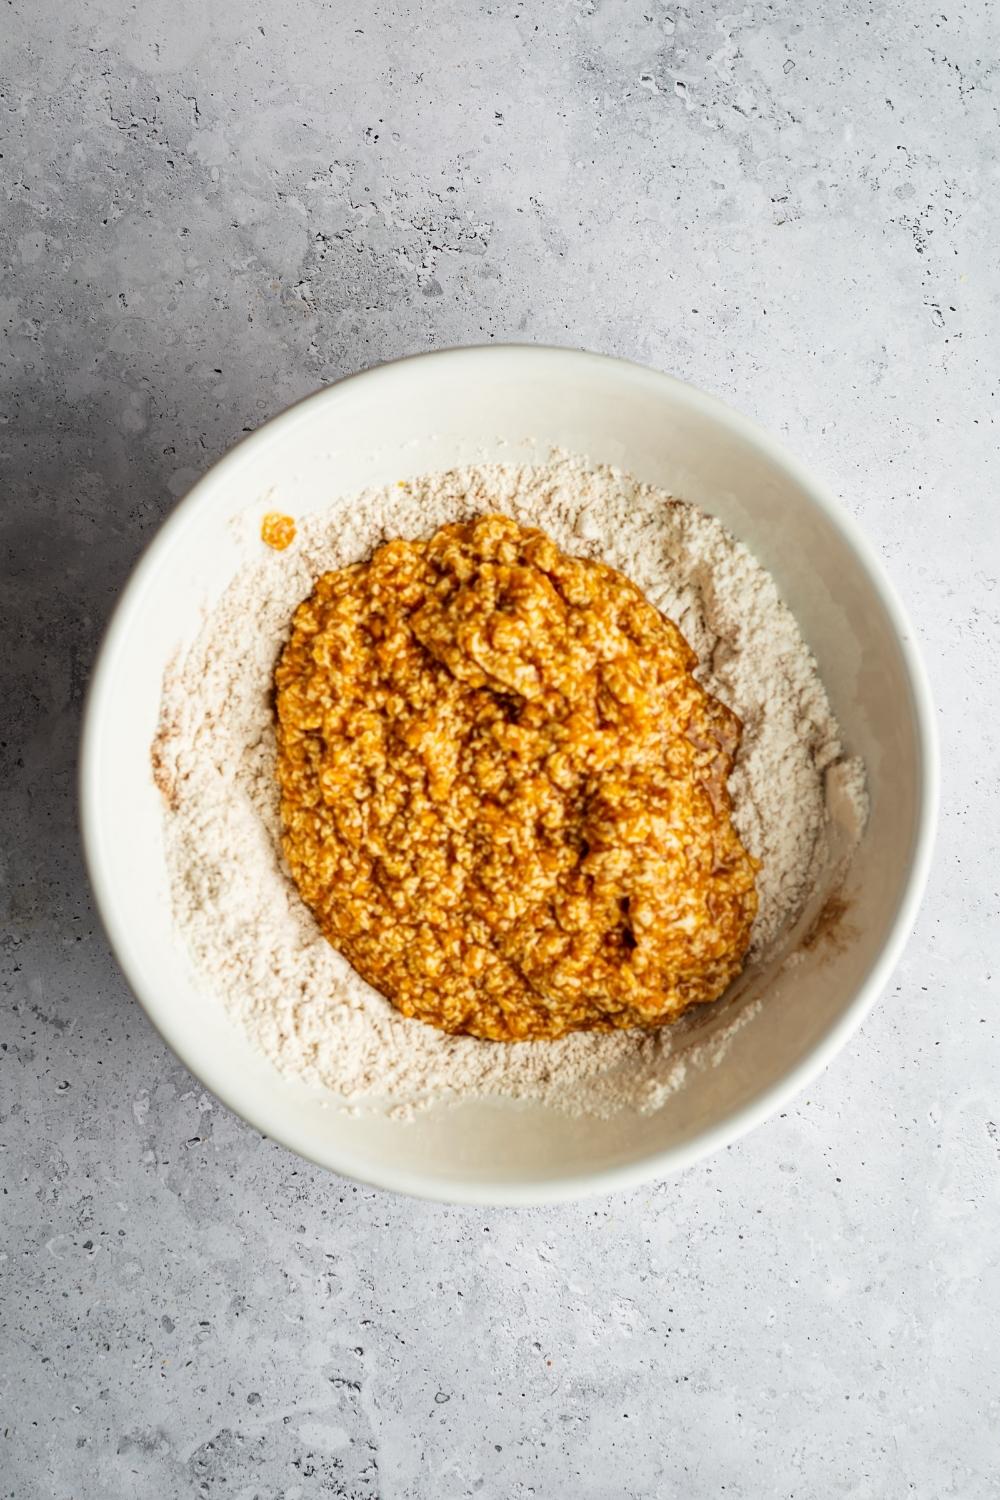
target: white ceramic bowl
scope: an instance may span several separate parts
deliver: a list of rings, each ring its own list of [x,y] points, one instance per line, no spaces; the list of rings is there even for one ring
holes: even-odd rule
[[[871,546],[826,490],[769,436],[720,402],[665,375],[602,356],[542,347],[489,347],[422,355],[354,376],[297,404],[241,443],[200,480],[158,533],[123,593],[101,650],[87,704],[81,767],[82,824],[87,858],[100,911],[119,962],[151,1020],[181,1059],[224,1102],[263,1132],[317,1163],[371,1184],[448,1201],[524,1204],[568,1198],[665,1175],[734,1140],[789,1100],[831,1059],[872,1006],[900,955],[925,882],[934,831],[937,778],[932,706],[909,624]],[[736,1034],[720,1066],[698,1073],[654,1115],[579,1120],[539,1107],[485,1101],[435,1109],[411,1123],[345,1114],[318,1091],[279,1075],[214,999],[201,992],[170,918],[163,848],[163,810],[149,760],[164,669],[244,559],[246,545],[231,517],[274,508],[302,516],[363,488],[486,457],[515,462],[556,445],[623,468],[716,514],[770,569],[814,652],[850,751],[865,757],[871,802],[870,824],[849,872],[850,941],[804,953],[796,968],[770,977],[762,1013]]]

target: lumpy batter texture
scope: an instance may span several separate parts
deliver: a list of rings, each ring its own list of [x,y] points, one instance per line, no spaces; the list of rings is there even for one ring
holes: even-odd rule
[[[740,722],[691,675],[697,660],[681,634],[625,577],[603,563],[567,556],[543,533],[496,514],[443,527],[425,542],[390,541],[367,562],[323,575],[298,611],[275,673],[284,854],[299,890],[328,940],[403,1013],[444,1029],[496,1040],[554,1038],[574,1030],[661,1026],[691,1006],[717,997],[741,968],[756,910],[755,863],[732,829],[727,781],[739,740]]]
[[[261,540],[276,551],[284,551],[296,537],[296,525],[293,517],[277,512],[269,512],[262,518],[261,529]]]

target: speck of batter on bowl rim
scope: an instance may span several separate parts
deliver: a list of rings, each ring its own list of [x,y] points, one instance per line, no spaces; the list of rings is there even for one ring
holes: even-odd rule
[[[153,756],[165,804],[165,847],[175,921],[186,943],[197,983],[219,1001],[281,1070],[329,1090],[331,1102],[353,1109],[378,1108],[405,1117],[432,1103],[490,1096],[540,1102],[576,1115],[655,1109],[699,1070],[717,1064],[733,1036],[760,1006],[745,978],[781,945],[812,893],[829,884],[863,829],[866,813],[863,766],[846,754],[814,660],[769,574],[716,518],[611,468],[556,451],[546,461],[528,465],[483,463],[403,481],[341,501],[299,522],[295,549],[251,558],[237,574],[187,650],[168,669]],[[439,1030],[403,1015],[364,980],[323,936],[295,886],[282,852],[272,678],[294,614],[323,574],[367,561],[378,546],[393,538],[428,539],[443,524],[470,522],[492,512],[541,530],[565,553],[602,562],[624,574],[681,632],[698,658],[697,681],[743,722],[739,749],[728,783],[733,825],[743,847],[761,863],[746,971],[722,1000],[656,1030],[583,1031],[551,1040],[498,1043]]]
[[[279,512],[272,511],[266,513],[262,519],[260,530],[261,541],[274,550],[283,551],[289,547],[295,538],[297,529],[295,520],[292,516]]]

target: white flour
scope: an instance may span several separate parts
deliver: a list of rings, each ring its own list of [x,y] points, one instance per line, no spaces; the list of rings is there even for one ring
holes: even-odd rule
[[[446,1035],[402,1015],[361,980],[321,936],[283,867],[280,852],[270,691],[273,667],[294,609],[321,572],[363,559],[384,538],[427,536],[444,522],[495,509],[541,527],[569,552],[600,557],[629,575],[655,604],[677,622],[701,661],[700,680],[743,719],[743,743],[731,781],[736,826],[747,847],[763,861],[750,961],[779,943],[838,850],[856,838],[864,819],[864,777],[860,762],[842,759],[839,733],[813,659],[770,577],[719,522],[619,473],[558,455],[543,467],[478,466],[371,492],[304,522],[292,547],[282,554],[266,550],[239,574],[165,684],[162,723],[154,751],[157,779],[167,798],[166,849],[176,919],[204,982],[280,1068],[333,1091],[342,1103],[387,1105],[403,1115],[431,1101],[489,1094],[543,1101],[573,1112],[607,1114],[621,1108],[653,1109],[696,1067],[717,1062],[729,1034],[751,1016],[754,1007],[733,1005],[726,1027],[698,1047],[691,1043],[705,1012],[656,1033],[578,1034],[559,1041],[504,1044]]]

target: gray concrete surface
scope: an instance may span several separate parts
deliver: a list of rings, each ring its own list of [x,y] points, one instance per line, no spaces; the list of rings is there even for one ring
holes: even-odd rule
[[[997,192],[998,21],[990,0],[712,4],[331,0],[13,0],[0,21],[3,612],[4,998],[0,1033],[3,1194],[0,1216],[0,1495],[11,1499],[408,1497],[991,1497],[1000,1493],[1000,1059],[995,978],[998,890]],[[921,630],[939,704],[946,779],[936,872],[917,932],[881,1006],[821,1082],[789,1111],[716,1159],[648,1191],[546,1212],[463,1211],[400,1201],[323,1176],[234,1120],[168,1055],[129,996],[97,927],[77,852],[73,781],[80,702],[100,630],[129,567],[174,500],[233,439],[318,382],[409,350],[492,339],[554,341],[635,356],[710,388],[778,431],[834,484],[880,548]]]

